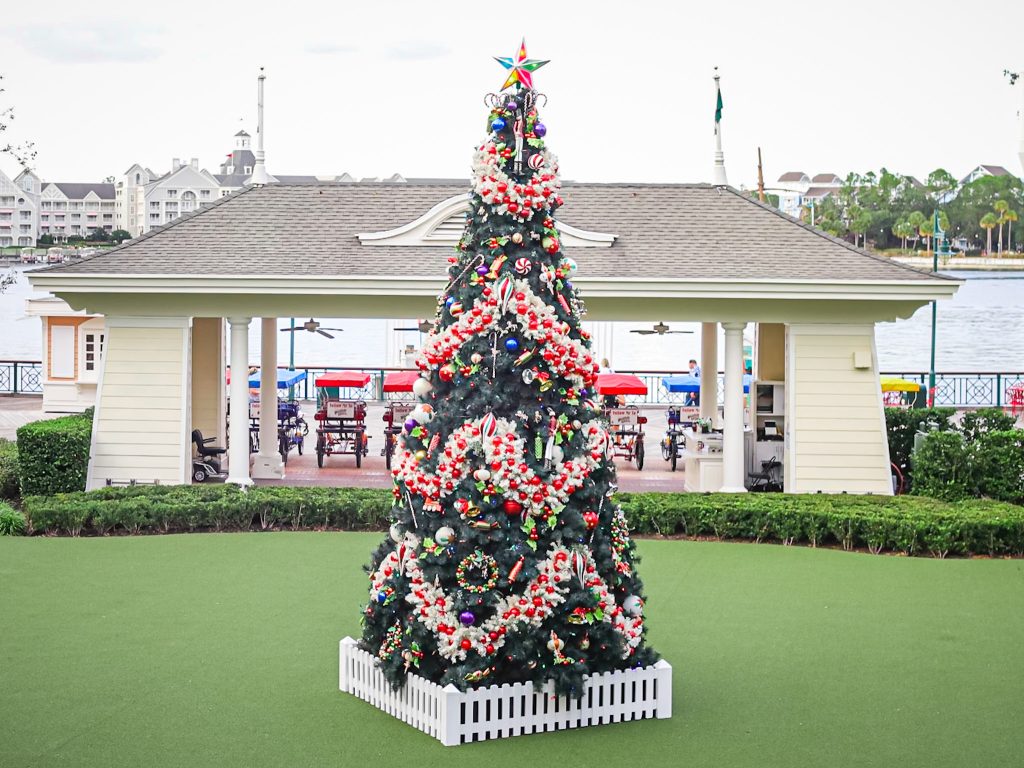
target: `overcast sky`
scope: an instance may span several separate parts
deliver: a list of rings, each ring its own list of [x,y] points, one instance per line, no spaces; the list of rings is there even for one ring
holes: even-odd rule
[[[505,3],[455,2],[277,3],[158,3],[48,0],[7,9],[0,32],[0,69],[8,92],[1,97],[18,111],[10,139],[34,139],[39,153],[35,168],[46,181],[90,181],[121,173],[136,161],[163,173],[174,157],[199,157],[201,165],[215,172],[240,127],[254,133],[257,68],[266,67],[267,160],[270,173],[468,177],[471,151],[485,130],[483,95],[500,87],[505,74],[491,56],[512,56],[523,33],[532,57],[552,60],[535,75],[536,86],[550,98],[542,114],[565,178],[587,181],[710,182],[713,145],[713,66],[720,66],[725,109],[722,127],[730,183],[752,185],[756,177],[756,148],[762,147],[768,184],[786,170],[845,172],[883,167],[923,177],[940,164],[959,177],[978,163],[1002,164],[1019,175],[1017,148],[1024,81],[1010,89],[1002,69],[1024,69],[1024,2],[876,1],[849,3],[680,2],[676,1]]]

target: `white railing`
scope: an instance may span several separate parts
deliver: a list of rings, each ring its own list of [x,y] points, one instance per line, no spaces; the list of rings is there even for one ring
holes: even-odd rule
[[[339,665],[339,688],[360,698],[442,742],[446,746],[514,736],[632,720],[672,717],[672,667],[663,659],[651,667],[593,674],[586,677],[583,696],[579,700],[555,695],[551,681],[536,691],[531,683],[506,684],[461,691],[450,684],[444,687],[413,674],[408,674],[406,684],[398,690],[393,689],[370,654],[358,648],[356,641],[347,637],[340,642]]]

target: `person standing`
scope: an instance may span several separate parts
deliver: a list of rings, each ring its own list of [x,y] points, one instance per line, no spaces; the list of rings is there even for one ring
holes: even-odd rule
[[[701,371],[700,367],[695,359],[689,359],[689,373],[692,378],[699,380],[701,375]],[[688,393],[685,402],[685,406],[699,406],[700,395],[699,392],[694,392]]]

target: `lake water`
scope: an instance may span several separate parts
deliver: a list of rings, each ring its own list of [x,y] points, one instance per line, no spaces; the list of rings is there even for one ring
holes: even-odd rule
[[[1024,372],[1024,272],[952,272],[946,273],[967,280],[953,299],[938,304],[937,370],[944,372],[967,371]],[[391,346],[395,358],[387,359],[387,332],[384,320],[318,318],[325,326],[343,328],[333,341],[305,331],[295,332],[295,357],[297,365],[355,367],[401,366],[397,350],[418,343],[419,333],[395,331]],[[619,370],[677,370],[685,368],[688,358],[699,358],[699,324],[672,324],[673,329],[694,331],[688,334],[645,336],[630,333],[631,328],[646,327],[633,323],[613,323],[612,328],[612,365]],[[889,372],[928,370],[931,312],[927,305],[909,319],[877,325],[877,338],[881,368]],[[22,267],[16,267],[17,281],[0,299],[0,359],[38,360],[41,356],[40,320],[24,316],[24,299],[32,293]],[[259,323],[254,321],[250,335],[250,362],[259,364]],[[288,334],[281,333],[279,343],[279,362],[288,363]],[[402,321],[399,326],[413,325],[414,321]]]

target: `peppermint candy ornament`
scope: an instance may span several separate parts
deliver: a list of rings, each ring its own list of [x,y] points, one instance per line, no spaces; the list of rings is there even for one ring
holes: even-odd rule
[[[493,413],[488,413],[481,419],[480,426],[481,434],[489,438],[495,434],[497,427],[497,421]]]
[[[515,261],[513,267],[515,272],[520,275],[527,275],[532,269],[532,261],[526,257],[521,257]]]
[[[543,166],[544,162],[544,158],[542,154],[538,152],[530,156],[527,162],[528,166],[533,170],[539,170]]]

